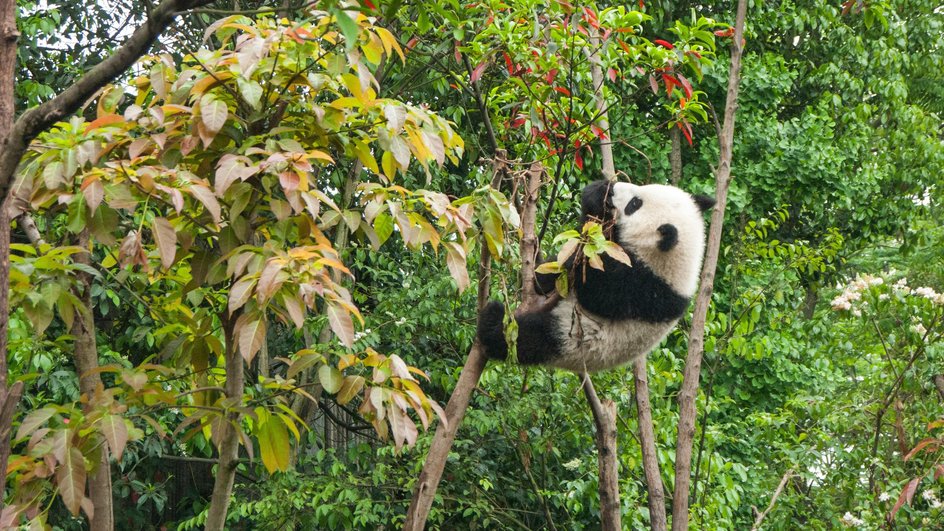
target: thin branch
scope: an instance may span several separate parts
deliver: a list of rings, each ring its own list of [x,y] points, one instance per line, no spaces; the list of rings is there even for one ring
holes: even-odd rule
[[[767,508],[763,512],[758,514],[752,527],[752,531],[760,531],[760,525],[773,508],[777,500],[787,483],[793,476],[794,472],[792,468],[785,472],[778,486],[772,496]]]
[[[720,247],[728,189],[730,185],[733,137],[739,87],[744,28],[748,0],[738,0],[733,40],[731,46],[731,59],[722,132],[719,138],[719,164],[716,176],[716,205],[712,214],[705,257],[690,330],[688,350],[679,397],[679,416],[675,466],[675,488],[673,498],[673,531],[684,531],[688,530],[691,474],[692,449],[695,430],[696,406],[704,344],[705,328],[708,308],[710,304]]]

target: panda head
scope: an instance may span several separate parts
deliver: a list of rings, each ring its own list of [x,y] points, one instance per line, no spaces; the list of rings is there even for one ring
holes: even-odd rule
[[[640,185],[619,182],[608,186],[608,197],[605,201],[607,218],[615,220],[614,239],[631,254],[644,263],[683,296],[693,296],[696,288],[705,246],[705,226],[703,214],[715,204],[714,199],[703,196],[694,196],[676,187],[658,184]]]

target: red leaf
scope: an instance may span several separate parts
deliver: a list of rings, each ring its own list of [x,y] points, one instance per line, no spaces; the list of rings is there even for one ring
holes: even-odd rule
[[[583,7],[585,17],[588,22],[590,26],[596,29],[599,29],[599,23],[596,15],[593,10],[588,7]]]
[[[734,27],[730,27],[725,30],[718,30],[714,31],[714,35],[718,36],[719,37],[729,37],[733,35],[734,33]]]
[[[575,165],[576,165],[578,169],[582,170],[584,166],[583,159],[580,153],[579,148],[575,153]]]
[[[669,74],[663,73],[662,76],[663,82],[665,83],[667,95],[671,95],[675,87],[676,86],[680,86],[681,84],[678,79],[673,76]]]
[[[702,57],[700,53],[696,51],[692,50],[689,50],[684,53],[689,54],[690,54],[694,56],[699,59],[703,58]]]
[[[682,74],[677,74],[677,78],[681,85],[685,93],[687,99],[691,99],[693,91],[690,83]]]
[[[546,83],[551,84],[552,84],[558,73],[558,69],[554,68],[547,72],[545,76]]]
[[[944,465],[938,463],[935,467],[934,476],[934,480],[937,481],[940,477],[944,476]]]
[[[661,39],[657,39],[652,42],[670,50],[674,49],[674,45],[673,45],[667,41]]]
[[[487,65],[487,62],[483,62],[474,68],[470,76],[470,83],[476,83],[480,79],[483,72]]]
[[[461,44],[460,41],[456,40],[454,44],[454,57],[457,63],[461,63],[461,54],[459,48]]]
[[[692,144],[692,140],[690,126],[686,121],[683,127],[683,122],[679,122],[677,125],[682,132],[691,147]]]
[[[609,68],[607,73],[608,77],[611,82],[615,82],[616,80],[617,73],[615,69],[611,68]]]
[[[514,66],[512,62],[511,58],[507,52],[503,52],[504,59],[506,63],[507,70],[509,74],[510,75],[514,75]]]
[[[419,36],[415,36],[409,40],[406,45],[407,50],[412,50],[416,45],[419,41]]]
[[[888,517],[888,521],[891,522],[901,507],[906,503],[910,504],[912,500],[919,482],[921,478],[919,477],[911,480],[903,489],[896,503]]]
[[[372,1],[370,0],[363,0],[362,4],[372,10],[376,10],[376,7]]]
[[[566,96],[570,97],[571,95],[570,91],[563,87],[554,87],[554,90]]]
[[[932,438],[926,438],[915,445],[913,449],[906,454],[903,458],[903,461],[907,461],[912,458],[925,447],[933,444],[936,448],[940,443],[939,439]]]
[[[659,87],[658,83],[656,79],[653,75],[650,75],[649,78],[650,86],[654,94],[658,95],[659,91]]]
[[[640,10],[644,10],[645,7],[644,2],[643,0],[639,0],[638,3],[639,8]]]

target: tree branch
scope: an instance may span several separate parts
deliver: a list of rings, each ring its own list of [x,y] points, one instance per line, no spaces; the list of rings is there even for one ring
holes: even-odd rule
[[[643,461],[643,465],[649,498],[648,503],[650,515],[650,526],[653,531],[664,531],[667,527],[667,521],[665,505],[665,498],[656,450],[655,438],[648,385],[646,358],[642,357],[634,361],[633,366],[638,414],[639,437]]]
[[[601,530],[606,531],[618,531],[622,530],[618,479],[618,465],[616,449],[617,436],[616,425],[617,410],[615,402],[608,399],[601,402],[596,393],[592,381],[587,373],[579,373],[582,384],[582,388],[593,413],[596,430],[595,438],[598,454],[598,472],[601,524]]]
[[[785,472],[778,486],[775,490],[772,496],[768,506],[763,512],[758,514],[752,527],[752,531],[759,531],[761,523],[773,508],[779,496],[787,483],[793,477],[793,469],[791,468]]]
[[[673,531],[684,531],[688,529],[692,450],[695,429],[696,405],[704,343],[705,326],[719,254],[727,195],[730,184],[733,137],[739,87],[744,28],[748,0],[738,0],[732,48],[722,134],[719,139],[719,164],[716,176],[716,205],[712,214],[705,257],[689,335],[689,344],[679,397],[679,417],[675,467],[675,488],[673,498]]]

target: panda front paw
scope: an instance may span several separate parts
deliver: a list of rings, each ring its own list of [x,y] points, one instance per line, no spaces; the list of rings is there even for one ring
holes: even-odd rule
[[[504,305],[498,301],[491,301],[484,307],[479,316],[477,328],[477,335],[487,357],[491,359],[503,360],[507,357],[508,349],[505,338],[503,322],[504,318]]]

